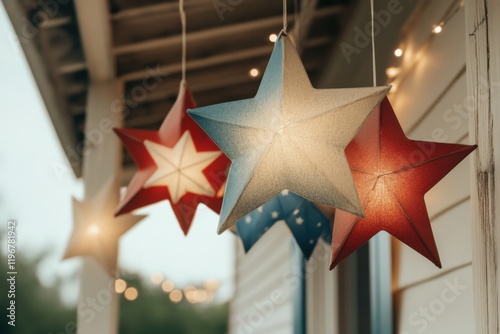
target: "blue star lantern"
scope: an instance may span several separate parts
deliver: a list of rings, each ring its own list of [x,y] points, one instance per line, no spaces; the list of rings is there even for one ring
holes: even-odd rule
[[[352,88],[348,89],[313,89],[298,53],[288,37],[283,35],[277,41],[255,98],[199,108],[187,111],[232,161],[220,217],[218,232],[222,233],[239,219],[254,210],[286,188],[309,200],[338,208],[362,216],[363,212],[344,150],[368,116],[388,92],[389,87]]]
[[[277,222],[283,221],[287,224],[304,255],[305,259],[309,259],[320,237],[323,237],[328,243],[331,233],[330,222],[313,203],[287,190],[285,190],[258,208],[236,222],[237,233],[242,241],[245,251],[248,252],[259,239],[266,232]]]

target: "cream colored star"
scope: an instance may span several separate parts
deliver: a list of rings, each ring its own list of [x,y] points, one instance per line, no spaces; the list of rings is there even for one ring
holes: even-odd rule
[[[215,192],[212,186],[203,173],[203,170],[219,157],[223,153],[219,151],[198,152],[195,147],[190,132],[186,131],[173,148],[170,148],[147,140],[143,143],[157,166],[157,169],[146,182],[144,188],[155,186],[167,186],[172,203],[176,203],[188,192],[199,195],[214,196]]]
[[[114,217],[114,210],[118,201],[118,186],[111,181],[104,184],[99,192],[94,196],[83,201],[73,200],[74,227],[64,256],[65,259],[80,256],[91,256],[102,266],[111,277],[117,276],[117,265],[119,242],[121,236],[129,230],[145,217],[144,215],[122,215],[118,217]]]
[[[220,217],[218,232],[223,232],[241,218],[286,189],[307,199],[362,216],[363,211],[349,165],[343,151],[357,133],[364,121],[386,95],[390,87],[377,87],[334,89],[314,89],[299,56],[288,36],[282,35],[276,42],[256,96],[252,98],[188,110],[188,114],[201,126],[232,161]]]

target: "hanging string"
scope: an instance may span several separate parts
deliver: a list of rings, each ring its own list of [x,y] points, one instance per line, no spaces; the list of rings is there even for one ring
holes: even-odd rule
[[[287,30],[287,0],[283,0],[283,27],[282,31],[286,36]]]
[[[186,16],[184,8],[184,0],[179,0],[179,11],[181,20],[182,28],[182,63],[181,67],[182,75],[182,82],[186,82]]]
[[[374,0],[370,0],[371,12],[371,33],[372,53],[372,57],[373,77],[373,86],[375,87],[377,86],[376,69],[375,47],[374,24]]]
[[[300,28],[298,24],[299,22],[299,0],[294,0],[294,32],[298,42],[299,38],[299,30]],[[299,47],[298,45],[297,47]]]

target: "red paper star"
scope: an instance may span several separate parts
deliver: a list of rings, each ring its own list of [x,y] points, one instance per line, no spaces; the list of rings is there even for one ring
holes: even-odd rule
[[[120,215],[144,206],[158,202],[165,199],[169,200],[183,232],[187,234],[193,219],[198,204],[203,203],[219,214],[222,202],[222,197],[216,195],[227,178],[227,171],[230,161],[220,150],[217,146],[193,120],[186,113],[187,109],[195,108],[196,104],[186,83],[181,83],[179,94],[176,101],[158,131],[154,131],[127,129],[115,129],[115,130],[139,169],[130,182],[126,193],[117,210],[116,215]]]
[[[332,269],[345,258],[364,244],[379,231],[386,231],[432,261],[436,266],[441,267],[438,251],[436,246],[424,200],[424,195],[463,159],[478,146],[451,144],[408,140],[405,135],[387,98],[386,97],[367,120],[357,135],[345,150],[355,181],[366,218],[362,218],[340,210],[336,212],[333,229],[332,254],[330,268]]]

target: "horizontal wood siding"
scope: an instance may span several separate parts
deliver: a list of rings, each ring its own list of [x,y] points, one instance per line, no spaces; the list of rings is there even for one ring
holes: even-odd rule
[[[243,248],[239,240],[237,248],[235,293],[230,303],[229,334],[293,334],[293,294],[298,293],[299,285],[301,279],[300,275],[295,273],[292,263],[292,251],[293,241],[289,230],[284,223],[277,223],[269,230],[248,253],[244,254]]]
[[[422,333],[474,333],[474,313],[471,263],[472,259],[470,206],[469,163],[464,161],[426,194],[425,198],[443,268],[439,269],[407,246],[397,241],[393,241],[393,278],[395,309],[395,332],[399,334]],[[468,126],[467,93],[465,69],[465,25],[463,8],[446,25],[440,35],[430,35],[432,24],[438,23],[453,1],[428,1],[416,15],[406,31],[410,55],[406,54],[396,92],[390,95],[394,108],[408,137],[412,139],[456,143],[468,143]],[[418,60],[411,61],[412,56],[418,56]]]

